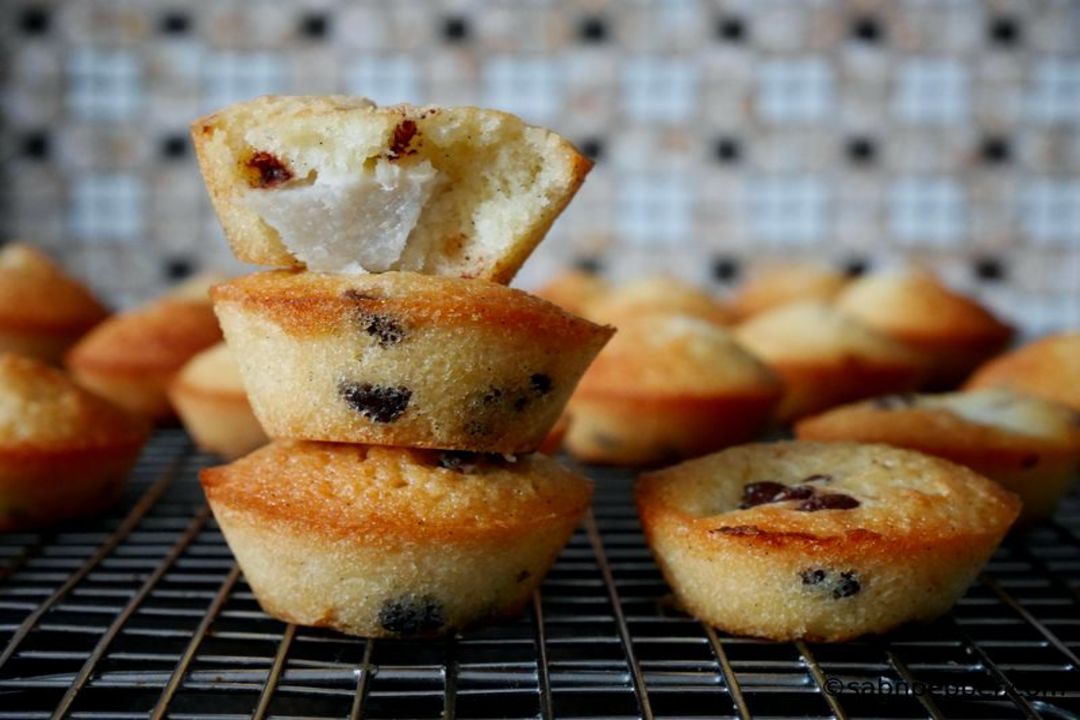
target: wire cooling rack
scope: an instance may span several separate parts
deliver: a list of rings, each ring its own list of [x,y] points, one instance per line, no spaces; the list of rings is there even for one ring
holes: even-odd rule
[[[978,581],[948,616],[932,624],[905,628],[889,636],[837,645],[769,642],[728,637],[677,611],[643,541],[630,496],[630,474],[596,470],[597,492],[593,513],[571,541],[521,620],[444,641],[367,640],[277,622],[261,612],[204,504],[196,479],[197,470],[214,459],[194,452],[181,430],[156,435],[134,472],[128,498],[112,515],[50,533],[0,535],[0,718],[339,718],[676,718],[703,717],[807,718],[1077,718],[1080,711],[1080,502],[1069,500],[1056,520],[1002,546]]]

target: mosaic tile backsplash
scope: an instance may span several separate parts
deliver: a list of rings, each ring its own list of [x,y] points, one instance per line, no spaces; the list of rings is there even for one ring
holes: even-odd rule
[[[533,287],[564,265],[578,264],[621,279],[664,270],[723,290],[754,266],[781,258],[816,257],[855,268],[882,266],[906,259],[931,265],[957,286],[979,294],[1031,332],[1080,324],[1080,3],[1073,0],[622,0],[439,0],[166,1],[160,0],[5,0],[0,6],[2,96],[2,237],[22,237],[51,250],[116,304],[129,304],[158,291],[163,282],[202,268],[235,269],[205,195],[187,135],[190,120],[234,101],[265,93],[351,93],[386,102],[477,104],[505,109],[564,133],[598,162],[584,188],[520,276],[520,285]]]

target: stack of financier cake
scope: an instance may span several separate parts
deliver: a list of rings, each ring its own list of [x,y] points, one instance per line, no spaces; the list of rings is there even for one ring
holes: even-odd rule
[[[589,505],[591,484],[535,451],[555,423],[580,376],[614,331],[565,312],[552,303],[505,286],[579,187],[591,165],[562,137],[503,113],[472,108],[378,107],[364,99],[339,97],[265,97],[233,106],[193,123],[193,136],[203,174],[231,247],[241,260],[281,268],[226,282],[212,290],[215,309],[241,372],[254,412],[273,442],[232,464],[203,471],[202,482],[212,509],[257,598],[267,612],[285,620],[370,636],[436,635],[520,612]]]

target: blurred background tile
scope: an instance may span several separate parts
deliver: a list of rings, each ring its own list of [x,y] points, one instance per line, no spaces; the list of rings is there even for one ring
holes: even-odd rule
[[[566,134],[597,162],[588,182],[518,279],[535,286],[563,266],[584,266],[618,278],[664,270],[724,290],[755,265],[792,257],[818,257],[844,265],[879,267],[908,259],[927,263],[1029,328],[1080,324],[1080,4],[1072,0],[536,0],[337,0],[178,2],[172,0],[10,0],[0,4],[4,122],[0,123],[2,238],[23,237],[51,250],[115,302],[128,303],[155,292],[168,280],[215,265],[235,269],[201,185],[186,128],[198,114],[263,93],[351,93],[385,102],[480,104],[506,109]]]

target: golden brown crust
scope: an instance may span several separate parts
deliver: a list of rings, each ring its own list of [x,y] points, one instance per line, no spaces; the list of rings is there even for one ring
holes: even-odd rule
[[[215,287],[211,294],[215,303],[226,303],[258,313],[294,336],[323,334],[357,312],[386,313],[409,318],[411,323],[438,327],[476,326],[554,334],[573,342],[581,342],[595,333],[598,327],[568,313],[557,306],[521,291],[492,282],[398,272],[353,276],[283,270],[253,274]]]
[[[1034,394],[1069,405],[1075,410],[1080,411],[1080,332],[1056,334],[1042,338],[989,361],[975,371],[964,386],[965,390],[987,387],[1003,387]]]
[[[498,458],[400,448],[291,441],[277,441],[230,465],[202,470],[201,482],[209,500],[217,506],[231,508],[270,525],[294,527],[308,535],[329,540],[364,536],[365,541],[397,545],[410,542],[452,544],[498,543],[561,520],[579,518],[591,499],[591,484],[541,454],[521,456],[511,461]]]

